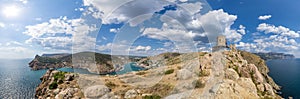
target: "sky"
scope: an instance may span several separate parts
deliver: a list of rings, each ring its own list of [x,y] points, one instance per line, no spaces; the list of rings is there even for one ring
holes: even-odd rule
[[[132,55],[147,56],[156,55],[165,52],[181,52],[210,51],[215,44],[217,35],[224,35],[227,39],[228,44],[235,44],[239,49],[254,52],[280,52],[292,54],[300,58],[300,23],[300,12],[297,11],[300,1],[296,0],[287,0],[283,2],[282,0],[181,0],[0,0],[0,58],[7,58],[11,59],[18,58],[32,58],[37,54],[41,55],[44,53],[73,53],[85,51],[92,51],[109,54],[122,55]]]

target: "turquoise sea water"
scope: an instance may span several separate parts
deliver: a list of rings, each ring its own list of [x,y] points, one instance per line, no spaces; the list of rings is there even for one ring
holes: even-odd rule
[[[137,66],[136,65],[135,63],[127,63],[129,64],[125,64],[123,69],[122,69],[119,71],[111,73],[113,75],[117,75],[115,74],[119,75],[134,71],[138,71],[143,70],[145,69]]]
[[[31,71],[29,67],[28,68],[28,64],[31,60],[32,59],[12,60],[0,60],[0,99],[29,99],[34,98],[35,90],[35,89],[38,85],[40,82],[40,77],[44,75],[46,71],[46,70]],[[126,64],[122,70],[117,72],[111,73],[114,74],[123,74],[128,72],[141,70],[144,68],[136,67],[133,62],[132,63]],[[85,74],[93,74],[86,71],[88,70],[83,69],[63,68],[59,69],[58,70],[69,72],[73,72]]]
[[[294,59],[292,60],[271,60],[266,62],[270,70],[269,75],[273,78],[275,82],[281,86],[282,86],[281,93],[282,91],[282,96],[287,99],[290,95],[291,96],[295,99],[300,99],[300,59]]]

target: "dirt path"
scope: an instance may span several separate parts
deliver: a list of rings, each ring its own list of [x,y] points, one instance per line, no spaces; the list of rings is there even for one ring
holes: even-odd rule
[[[211,66],[212,70],[208,80],[206,83],[206,85],[204,89],[203,88],[203,93],[201,97],[199,98],[204,99],[213,99],[215,95],[219,88],[220,83],[221,84],[224,77],[225,59],[225,55],[220,52],[214,52],[213,54],[212,52],[212,57],[213,57],[212,61],[212,65]]]

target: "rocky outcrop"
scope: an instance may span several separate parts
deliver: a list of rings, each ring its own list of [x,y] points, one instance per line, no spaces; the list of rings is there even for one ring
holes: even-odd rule
[[[41,82],[42,81],[36,89],[36,92],[35,97],[39,99],[49,99],[47,98],[54,99],[71,99],[69,98],[75,99],[79,99],[84,97],[84,95],[81,91],[78,85],[77,81],[78,75],[72,73],[68,73],[54,70],[48,70],[45,75],[40,78]]]
[[[61,73],[57,71],[48,71],[41,79],[43,80],[37,89],[37,97],[45,98],[50,97],[71,97],[69,98],[77,97],[95,99],[144,99],[158,99],[162,98],[171,99],[177,98],[184,99],[197,99],[201,98],[208,99],[206,98],[223,99],[254,99],[267,98],[280,99],[281,97],[276,94],[276,89],[279,88],[268,74],[269,69],[265,66],[264,61],[257,56],[250,53],[246,53],[235,50],[236,51],[230,51],[207,53],[203,53],[169,54],[171,53],[158,55],[158,58],[153,57],[141,60],[141,64],[147,64],[151,67],[147,70],[129,73],[121,75],[88,75],[84,74]],[[64,85],[58,84],[56,89],[49,89],[51,84],[56,81],[58,82],[62,81]],[[63,96],[56,96],[61,93],[62,94],[67,94]],[[63,79],[59,79],[62,74],[64,74]],[[72,83],[70,82],[78,80],[78,83]],[[67,96],[72,93],[77,93],[72,96]],[[69,85],[65,85],[68,80]],[[83,94],[78,97],[78,93]],[[81,90],[77,92],[76,88]]]
[[[60,68],[69,66],[64,62],[61,62],[59,59],[55,58],[48,57],[44,57],[37,55],[36,55],[34,59],[29,63],[29,67],[31,67],[33,71],[34,70],[46,69],[53,68]]]

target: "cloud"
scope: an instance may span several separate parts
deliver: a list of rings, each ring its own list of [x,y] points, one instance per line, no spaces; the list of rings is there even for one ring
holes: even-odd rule
[[[190,31],[189,31],[178,29],[171,28],[174,27],[169,25],[165,23],[164,23],[162,28],[161,29],[157,28],[147,28],[143,31],[142,35],[147,37],[150,38],[160,40],[169,40],[173,42],[177,47],[178,48],[183,52],[188,52],[195,51],[196,47],[194,42],[194,38],[200,36]]]
[[[178,0],[181,2],[187,2],[189,0]]]
[[[259,16],[258,19],[261,20],[266,20],[271,18],[273,16],[271,15],[262,15],[264,16]]]
[[[90,36],[92,32],[97,30],[96,26],[87,24],[84,19],[69,19],[66,17],[59,17],[61,18],[54,19],[50,19],[49,22],[45,22],[38,24],[34,25],[26,26],[26,31],[24,32],[23,33],[29,36],[31,36],[32,37],[25,42],[29,43],[32,44],[32,43],[41,45],[43,47],[47,49],[64,50],[69,50],[73,47],[74,48],[82,48],[87,49],[92,48],[95,42],[96,38],[92,36]]]
[[[137,51],[147,51],[151,50],[151,46],[137,46],[137,48],[136,46],[134,50]]]
[[[234,29],[231,27],[234,23],[237,18],[237,15],[231,15],[223,11],[222,9],[210,11],[203,15],[200,13],[202,10],[206,11],[210,9],[202,7],[204,6],[203,2],[187,2],[184,0],[178,4],[175,5],[175,10],[169,10],[165,7],[173,3],[179,3],[172,0],[169,2],[164,2],[157,0],[138,0],[131,2],[127,0],[122,1],[108,0],[97,1],[95,0],[84,0],[84,4],[87,8],[86,14],[93,14],[95,18],[101,18],[104,24],[110,24],[114,23],[116,24],[129,21],[134,18],[139,21],[135,23],[129,22],[131,27],[133,27],[151,17],[144,17],[145,14],[151,14],[153,19],[155,13],[164,10],[164,13],[159,17],[162,22],[162,27],[141,27],[141,31],[143,36],[153,39],[162,40],[171,40],[175,45],[180,46],[180,49],[184,49],[184,51],[195,51],[195,49],[204,49],[205,43],[209,43],[209,41],[214,41],[217,36],[221,34],[225,35],[229,40],[235,43],[239,42],[246,33],[246,28],[242,25],[239,26],[238,29]],[[98,48],[108,50],[106,49],[112,45],[108,44],[100,46]],[[117,32],[117,29],[110,29],[110,32]]]
[[[193,15],[201,11],[202,7],[202,3],[201,2],[197,2],[195,3],[183,3],[178,5],[181,7],[182,7],[188,11]]]
[[[1,46],[0,49],[0,54],[1,54],[0,58],[7,59],[21,59],[26,58],[30,58],[36,53],[31,49],[30,49],[23,47],[18,47],[4,46],[6,47]]]
[[[24,4],[27,4],[28,2],[28,0],[18,0]]]
[[[1,22],[0,23],[0,28],[4,28],[5,26],[5,24]]]
[[[4,44],[0,44],[0,56],[1,54],[0,58],[5,59],[17,59],[32,58],[36,53],[36,51],[32,49],[28,48],[28,45],[25,45],[19,42],[15,41],[10,41]]]
[[[244,50],[252,52],[280,52],[296,54],[298,55],[299,53],[300,47],[297,41],[298,39],[299,41],[299,32],[296,32],[285,27],[281,26],[276,27],[276,26],[270,24],[262,23],[257,28],[257,29],[259,32],[263,32],[269,35],[258,35],[261,37],[253,39],[253,42],[239,42],[236,46]]]
[[[36,21],[42,21],[42,18],[38,17],[40,18],[35,18]]]
[[[247,28],[242,25],[240,25],[239,28],[239,30],[236,30],[242,34],[243,35],[247,34],[246,33],[245,29]]]
[[[299,31],[295,32],[297,31],[290,30],[290,29],[283,26],[278,26],[278,27],[276,26],[264,23],[260,24],[259,25],[257,28],[258,31],[263,32],[267,34],[269,33],[278,34],[282,36],[293,37],[291,38],[296,38],[300,37]]]
[[[102,19],[102,23],[105,24],[110,24],[115,23],[117,24],[123,22],[127,22],[127,21],[136,17],[140,15],[149,14],[149,13],[152,14],[157,11],[161,10],[164,6],[168,5],[168,3],[164,1],[158,0],[133,0],[135,1],[129,0],[84,0],[84,6],[87,6],[88,8],[86,14],[93,14],[94,17],[100,19]]]
[[[231,15],[223,11],[223,9],[218,9],[220,10],[216,10],[210,11],[207,13],[201,16],[199,16],[195,19],[189,22],[188,27],[196,31],[198,30],[196,29],[203,29],[206,34],[209,38],[211,42],[214,42],[216,37],[220,35],[225,35],[228,40],[232,42],[239,42],[242,38],[242,37],[245,33],[245,27],[241,25],[240,24],[239,30],[232,29],[231,27],[234,23],[237,18],[237,16],[235,15]]]
[[[119,28],[111,28],[110,31],[112,33],[117,33],[119,30]]]

